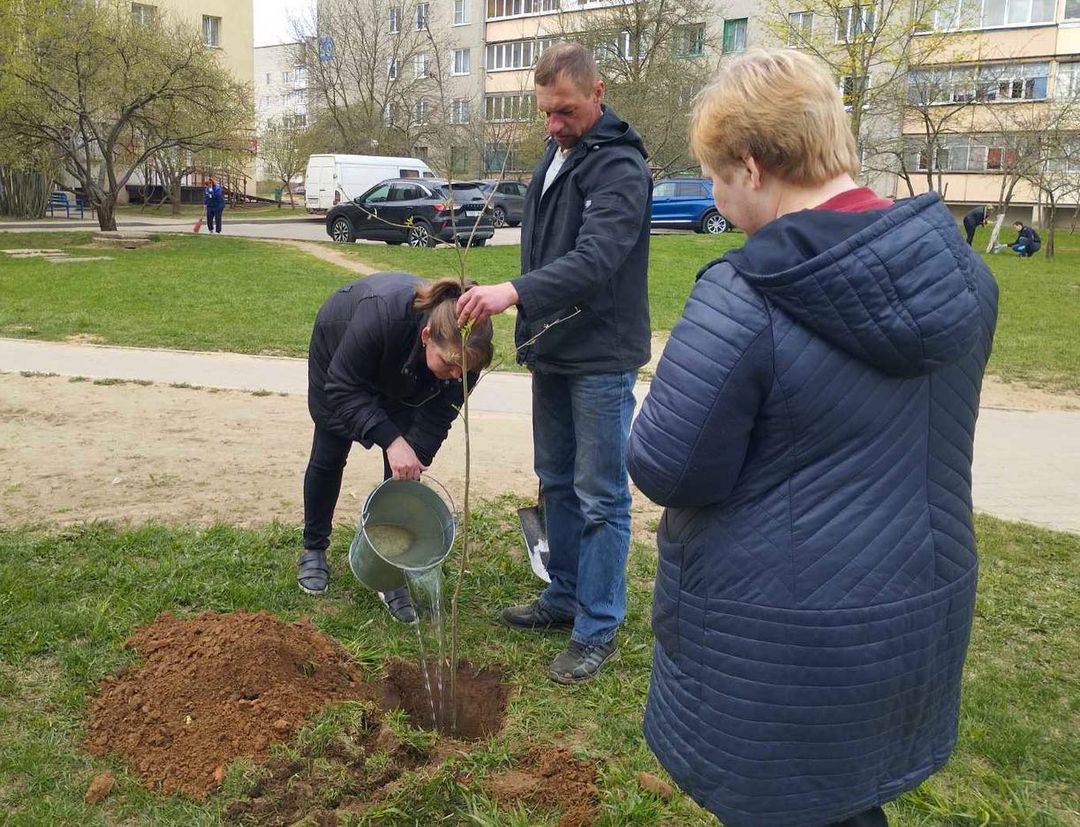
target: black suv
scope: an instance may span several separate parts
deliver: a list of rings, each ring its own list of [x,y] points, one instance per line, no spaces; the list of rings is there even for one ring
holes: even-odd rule
[[[490,210],[485,209],[484,196],[475,183],[453,182],[452,211],[449,182],[433,179],[417,179],[405,178],[382,181],[357,198],[333,207],[327,214],[326,231],[335,242],[350,243],[357,239],[381,240],[391,245],[407,244],[414,247],[433,247],[440,241],[465,245],[471,236],[473,246],[482,246],[495,234]]]
[[[522,221],[527,188],[525,184],[516,181],[500,180],[481,180],[474,183],[485,196],[489,196],[495,227],[517,227]]]

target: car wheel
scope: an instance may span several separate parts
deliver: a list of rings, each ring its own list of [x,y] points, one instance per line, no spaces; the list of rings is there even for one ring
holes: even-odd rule
[[[425,247],[430,248],[436,246],[436,241],[427,222],[422,220],[416,220],[414,224],[409,228],[407,242],[409,247]]]
[[[722,215],[715,211],[710,211],[702,218],[700,232],[711,234],[721,234],[727,231],[727,221]]]
[[[493,223],[496,228],[502,228],[507,226],[506,214],[504,209],[500,206],[496,206],[493,211]]]
[[[330,235],[333,241],[339,243],[352,243],[355,239],[355,235],[351,224],[347,218],[339,217],[332,222]]]

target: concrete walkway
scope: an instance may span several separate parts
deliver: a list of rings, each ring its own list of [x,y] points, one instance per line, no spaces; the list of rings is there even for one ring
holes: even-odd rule
[[[973,495],[976,509],[1005,518],[1080,533],[1080,411],[1020,411],[985,407],[981,410],[975,449]],[[306,361],[302,359],[26,341],[0,338],[0,372],[35,372],[103,379],[124,379],[205,387],[302,395],[307,392]],[[478,415],[531,415],[530,381],[521,374],[492,373],[480,384],[471,399],[471,410]],[[640,401],[648,391],[648,383],[639,383],[635,393]]]

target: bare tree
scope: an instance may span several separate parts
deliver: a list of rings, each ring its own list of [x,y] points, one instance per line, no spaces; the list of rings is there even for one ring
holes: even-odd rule
[[[267,173],[277,182],[281,183],[284,189],[288,193],[290,206],[295,206],[291,185],[293,180],[305,170],[308,158],[311,153],[311,136],[307,129],[295,127],[279,121],[271,120],[261,134],[260,151]]]
[[[199,31],[165,19],[146,26],[133,19],[130,4],[114,0],[77,4],[61,0],[20,0],[11,14],[17,36],[0,82],[8,89],[0,98],[8,100],[4,132],[32,147],[52,147],[68,173],[79,181],[86,199],[96,209],[101,230],[116,229],[115,208],[120,192],[148,159],[167,149],[186,148],[197,151],[218,143],[221,135],[244,131],[251,115],[250,91],[231,77],[203,42]]]
[[[437,66],[433,43],[445,52],[446,39],[432,34],[427,22],[433,4],[416,0],[320,0],[316,15],[293,20],[298,63],[306,67],[317,121],[322,129],[329,129],[335,150],[363,154],[410,154],[434,134],[440,122],[435,111],[435,78]]]
[[[606,84],[606,101],[641,133],[650,155],[649,162],[657,176],[672,175],[698,168],[688,152],[688,127],[693,98],[716,72],[721,46],[708,24],[723,12],[715,0],[638,0],[632,3],[614,3],[590,13],[564,13],[559,16],[559,39],[578,41],[594,51]]]

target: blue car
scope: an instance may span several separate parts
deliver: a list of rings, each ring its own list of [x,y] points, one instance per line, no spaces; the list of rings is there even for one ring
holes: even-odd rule
[[[673,228],[692,229],[700,233],[717,234],[724,233],[730,227],[727,219],[718,212],[712,198],[712,180],[700,178],[674,178],[660,180],[655,183],[652,203],[651,226],[655,228]]]

